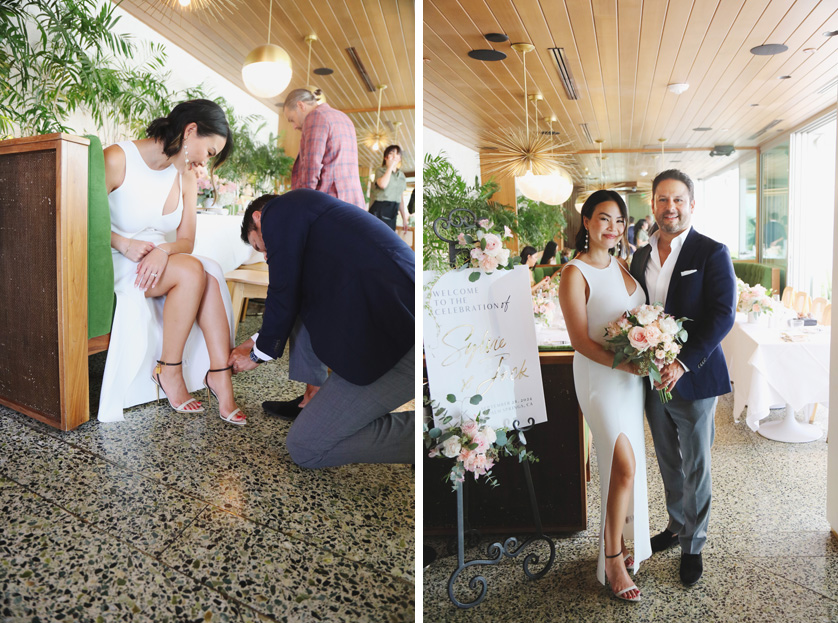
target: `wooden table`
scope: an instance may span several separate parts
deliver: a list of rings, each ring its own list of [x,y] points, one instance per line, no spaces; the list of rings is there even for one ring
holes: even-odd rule
[[[549,421],[538,425],[526,434],[528,446],[540,461],[531,466],[533,481],[545,533],[586,530],[587,522],[586,487],[588,471],[583,420],[574,389],[572,367],[573,351],[540,352],[540,363]],[[493,472],[500,484],[496,488],[468,479],[466,507],[471,527],[486,533],[511,535],[532,531],[534,527],[523,470],[517,461],[507,458],[494,467]],[[425,458],[423,463],[424,511],[424,533],[430,535],[456,535],[456,511],[455,496],[450,485],[442,480],[451,466],[451,461]]]

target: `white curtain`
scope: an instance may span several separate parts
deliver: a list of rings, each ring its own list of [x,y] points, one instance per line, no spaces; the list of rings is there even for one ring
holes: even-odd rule
[[[799,291],[806,291],[813,297],[824,297],[831,299],[833,241],[832,236],[835,183],[836,115],[834,111],[798,132],[793,133],[790,138],[789,212],[788,245],[788,265],[786,283]]]

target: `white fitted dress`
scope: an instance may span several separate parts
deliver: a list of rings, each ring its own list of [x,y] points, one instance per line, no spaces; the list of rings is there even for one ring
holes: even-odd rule
[[[162,350],[163,310],[166,297],[148,298],[135,284],[137,264],[112,248],[115,284],[116,306],[99,404],[98,420],[102,422],[123,421],[123,409],[152,401],[156,398],[156,388],[150,376]],[[181,191],[176,211],[166,215],[161,213],[178,175],[174,165],[160,171],[149,168],[132,140],[116,144],[124,151],[126,160],[125,178],[121,186],[108,195],[112,231],[125,237],[160,244],[166,242],[166,234],[173,232],[179,227],[184,209]],[[188,391],[193,392],[203,387],[203,378],[209,368],[209,356],[202,332],[194,322],[186,343],[183,356],[183,375]],[[227,313],[231,348],[234,342],[231,299],[220,265],[212,259],[194,256],[201,261],[207,274],[215,279],[207,279],[207,287],[218,287]]]
[[[649,531],[644,427],[643,422],[644,394],[643,378],[594,362],[576,351],[573,362],[574,384],[581,409],[591,431],[596,449],[601,488],[601,506],[600,541],[597,576],[601,583],[605,584],[604,534],[613,450],[620,433],[625,434],[632,447],[636,465],[633,493],[630,498],[623,533],[625,540],[633,540],[634,572],[638,569],[640,563],[651,555]],[[576,259],[568,262],[580,270],[588,285],[590,293],[587,305],[588,334],[591,339],[605,346],[605,326],[627,311],[645,303],[645,293],[634,279],[635,291],[629,296],[622,274],[624,270],[616,258],[612,257],[608,268],[598,269]]]

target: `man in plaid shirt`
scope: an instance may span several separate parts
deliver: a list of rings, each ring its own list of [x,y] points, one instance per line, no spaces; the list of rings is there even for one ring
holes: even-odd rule
[[[356,134],[354,126],[348,116],[324,103],[318,104],[317,97],[320,93],[319,89],[313,93],[306,89],[296,89],[289,93],[284,104],[284,112],[289,123],[302,132],[299,153],[292,170],[292,189],[308,188],[323,192],[367,210],[360,183]]]

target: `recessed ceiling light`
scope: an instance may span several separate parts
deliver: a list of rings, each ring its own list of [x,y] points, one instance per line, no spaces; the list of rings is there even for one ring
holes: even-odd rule
[[[765,44],[750,49],[750,52],[755,55],[773,55],[778,54],[784,52],[788,50],[788,46],[781,44]]]
[[[322,67],[321,68],[317,68],[313,70],[313,73],[317,75],[329,75],[335,72],[332,68]]]
[[[507,56],[505,53],[491,49],[478,49],[476,50],[472,50],[468,52],[468,56],[477,60],[484,61],[497,61],[504,60]]]
[[[697,128],[693,128],[693,131],[699,132],[703,132],[710,131],[713,129],[709,127],[695,127]]]
[[[837,35],[838,35],[838,30],[835,30],[831,31],[827,31],[822,34],[827,37],[831,37]]]
[[[778,79],[783,80],[789,79],[793,76],[789,75],[781,75],[783,76],[779,76]]]
[[[646,175],[647,177],[648,173],[647,171],[642,171],[641,170],[640,175],[645,177]]]
[[[509,40],[508,36],[502,33],[489,33],[484,36],[488,41],[498,43],[504,42]]]
[[[668,90],[674,94],[679,95],[686,91],[689,87],[689,84],[685,83],[672,83],[667,86]]]

